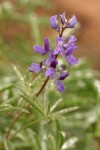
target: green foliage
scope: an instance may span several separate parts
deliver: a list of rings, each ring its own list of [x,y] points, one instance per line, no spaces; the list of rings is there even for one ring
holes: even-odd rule
[[[80,64],[75,67],[71,77],[67,78],[66,83],[66,89],[67,95],[65,94],[63,95],[63,99],[59,98],[62,96],[55,89],[54,82],[50,81],[40,97],[36,97],[35,95],[45,80],[45,77],[41,74],[37,76],[29,73],[21,73],[14,65],[13,67],[16,73],[13,78],[14,79],[14,86],[10,87],[3,88],[2,93],[2,97],[9,91],[13,90],[13,97],[7,94],[6,98],[2,98],[2,102],[0,106],[0,111],[6,113],[6,111],[10,112],[15,111],[25,113],[29,112],[27,116],[23,114],[21,118],[17,120],[15,125],[11,132],[11,140],[9,141],[4,138],[4,145],[7,150],[11,149],[15,150],[25,148],[31,150],[31,149],[40,150],[49,150],[53,149],[56,150],[73,149],[77,150],[78,149],[82,150],[86,149],[95,149],[97,145],[89,144],[95,142],[96,138],[100,137],[99,119],[100,115],[100,109],[98,88],[95,82],[98,80],[95,80],[94,72],[86,67],[86,64],[83,60]],[[3,126],[4,120],[0,126],[4,130],[2,134],[6,136],[9,126],[7,122],[5,129]],[[81,79],[85,86],[79,95],[78,92],[82,86],[79,84],[76,83]],[[87,92],[87,88],[89,93],[93,92],[88,97],[88,94],[83,94]],[[12,117],[8,115],[9,119],[10,117],[9,123],[11,124]],[[2,113],[1,118],[4,116]],[[1,141],[2,141],[4,136],[3,135]],[[90,86],[89,90],[87,86]],[[11,84],[13,81],[10,80]],[[82,69],[78,69],[82,67],[83,65]],[[4,80],[2,83],[4,84]],[[75,90],[74,88],[75,85]]]

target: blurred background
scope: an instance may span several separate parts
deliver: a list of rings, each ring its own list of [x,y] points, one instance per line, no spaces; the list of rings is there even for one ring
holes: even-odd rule
[[[20,70],[25,72],[30,64],[34,61],[39,62],[44,58],[36,54],[34,54],[32,46],[36,44],[42,45],[44,36],[49,38],[51,47],[54,48],[55,46],[55,39],[57,35],[56,31],[51,29],[49,23],[49,19],[52,15],[59,14],[66,12],[66,18],[71,18],[73,14],[78,18],[78,23],[75,30],[70,30],[64,35],[67,39],[68,34],[74,34],[77,38],[77,42],[78,48],[75,52],[75,56],[79,59],[79,65],[73,66],[72,74],[73,76],[69,77],[65,82],[66,86],[65,93],[62,95],[64,100],[62,105],[58,107],[64,108],[68,107],[77,106],[81,107],[80,111],[74,114],[70,114],[65,118],[67,119],[60,122],[62,129],[66,132],[67,136],[67,140],[72,140],[73,142],[71,146],[64,149],[67,150],[100,150],[100,82],[98,79],[100,76],[99,70],[100,68],[100,8],[100,0],[61,0],[0,0],[0,104],[5,101],[11,98],[15,98],[18,93],[16,89],[15,85],[18,81],[16,76],[13,71],[12,64],[16,65]],[[11,123],[14,114],[0,114],[0,150],[5,150],[3,143],[3,138],[6,133],[10,123]],[[24,138],[24,143],[18,136],[19,140],[14,139],[12,143],[15,149],[9,149],[12,150],[21,150],[23,149],[25,141],[26,145],[30,147],[29,143],[26,141],[30,141],[29,136]],[[61,95],[53,91],[56,90],[51,87],[49,97],[52,103],[52,101],[61,97]],[[27,119],[24,117],[16,123],[15,128],[16,129],[20,127],[24,124],[26,124]],[[21,148],[17,147],[19,142],[21,140],[20,146],[22,146]],[[14,101],[14,106],[16,106],[18,102]],[[33,144],[30,149],[29,147],[28,150],[33,150]],[[24,135],[24,130],[22,136]],[[37,126],[34,127],[37,129]]]

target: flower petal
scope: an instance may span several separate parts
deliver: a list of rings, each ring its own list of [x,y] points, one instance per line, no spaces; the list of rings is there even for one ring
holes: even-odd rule
[[[49,65],[54,58],[55,60],[55,57],[54,52],[50,51],[49,55],[45,62],[46,65]]]
[[[74,28],[77,22],[77,19],[75,15],[73,15],[71,19],[66,23],[66,27],[69,28]]]
[[[53,16],[50,18],[50,26],[55,30],[59,31],[60,29],[58,22],[57,15]]]
[[[67,47],[67,49],[65,51],[65,55],[69,55],[73,53],[77,47],[76,45],[74,45]]]
[[[58,54],[59,52],[61,56],[62,54],[63,56],[63,48],[61,46],[57,46],[54,50],[54,55]]]
[[[43,48],[42,46],[36,45],[34,46],[33,47],[35,52],[40,54],[43,55],[47,53],[48,51]]]
[[[55,77],[53,76],[55,76],[56,72],[54,68],[51,67],[47,69],[45,73],[45,76],[49,76],[51,79]]]
[[[65,42],[65,38],[63,38],[57,37],[56,40],[56,45],[59,46],[63,46],[64,42]]]
[[[64,25],[67,21],[65,15],[65,11],[64,13],[60,15],[62,25],[63,24]]]
[[[48,38],[44,38],[44,46],[45,50],[49,51],[50,49],[49,41]]]
[[[68,39],[68,41],[71,41],[76,42],[77,39],[76,38],[74,35],[70,35]]]
[[[64,85],[60,80],[56,80],[57,91],[58,90],[60,92],[64,92]]]
[[[69,65],[72,65],[70,66],[74,65],[78,63],[78,59],[77,59],[72,55],[65,55],[65,58]]]
[[[60,74],[57,79],[59,80],[63,80],[70,75],[69,74],[68,72],[64,72]]]
[[[43,68],[39,65],[41,64],[33,63],[32,63],[30,67],[29,66],[28,70],[35,73],[39,73],[42,69]]]

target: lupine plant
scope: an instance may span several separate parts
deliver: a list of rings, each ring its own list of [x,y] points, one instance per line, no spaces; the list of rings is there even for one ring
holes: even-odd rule
[[[10,126],[5,139],[4,144],[6,149],[9,149],[7,145],[7,140],[10,140],[18,134],[21,130],[30,126],[37,123],[42,128],[40,133],[38,132],[35,134],[38,138],[39,142],[34,145],[32,149],[38,150],[41,149],[45,150],[53,148],[55,150],[59,149],[60,150],[63,144],[62,139],[62,133],[59,133],[59,128],[60,130],[59,124],[57,118],[63,115],[72,111],[76,111],[78,108],[77,106],[63,109],[59,110],[56,110],[57,106],[61,103],[62,99],[57,100],[53,105],[48,101],[48,97],[47,94],[49,90],[49,84],[50,84],[49,80],[54,80],[53,84],[56,85],[56,89],[60,92],[64,92],[64,85],[61,80],[63,80],[69,76],[70,68],[68,69],[66,68],[66,64],[60,64],[59,61],[59,56],[63,57],[70,66],[72,66],[78,63],[78,61],[73,55],[74,50],[77,48],[76,44],[76,40],[75,36],[71,35],[70,35],[68,39],[66,44],[66,39],[61,36],[63,36],[63,32],[68,28],[74,28],[77,22],[77,20],[75,16],[73,16],[68,22],[65,17],[65,12],[59,16],[62,24],[61,28],[58,21],[58,16],[56,15],[51,17],[50,20],[50,26],[55,30],[58,32],[58,36],[56,39],[56,46],[53,51],[50,47],[50,46],[48,38],[44,38],[44,46],[35,45],[33,48],[35,52],[41,55],[46,55],[47,58],[46,58],[42,61],[38,63],[32,63],[32,64],[28,69],[33,75],[38,74],[35,80],[28,81],[28,79],[24,76],[14,67],[17,73],[21,80],[21,85],[18,85],[19,93],[21,99],[19,105],[19,107],[14,107],[14,108],[10,105],[4,104],[0,105],[3,110],[7,106],[6,105],[10,107],[4,110],[9,112],[9,108],[10,109],[13,111],[19,111],[15,116],[13,121]],[[41,113],[42,117],[40,117],[36,120],[29,123],[12,134],[13,127],[17,120],[21,117],[23,113],[28,113],[31,111],[31,107],[34,108],[31,112],[37,111],[36,115],[37,117],[38,118],[38,113]],[[52,135],[46,126],[48,126],[48,128],[52,128],[48,124],[49,122],[53,122],[54,126],[54,135]],[[44,96],[43,95],[41,102],[36,98],[43,92]],[[41,134],[40,137],[43,136],[43,140],[39,139],[38,134]],[[26,100],[26,104],[23,104],[23,99]],[[59,137],[59,142],[55,139]],[[39,85],[40,88],[38,92],[37,90]],[[48,146],[49,139],[51,144],[49,145]],[[8,101],[13,101],[12,99]],[[37,137],[35,140],[37,141]],[[41,142],[42,140],[42,144],[41,146]],[[48,88],[45,87],[48,86]]]
[[[98,118],[100,114],[99,107],[98,93],[95,86],[96,80],[94,79],[92,71],[88,70],[85,63],[76,59],[73,54],[77,47],[76,44],[76,39],[74,35],[70,35],[66,40],[63,36],[65,30],[74,28],[77,23],[77,18],[73,15],[73,17],[67,21],[66,16],[65,18],[65,12],[59,16],[55,15],[50,18],[50,27],[58,32],[58,36],[55,41],[56,45],[53,50],[50,45],[48,38],[44,38],[44,46],[37,45],[33,46],[33,51],[37,53],[37,55],[40,55],[43,59],[42,61],[34,62],[29,66],[26,74],[21,72],[14,65],[13,67],[17,75],[1,80],[1,84],[3,87],[0,86],[0,92],[4,92],[4,101],[0,105],[0,114],[5,113],[9,113],[9,119],[7,118],[8,116],[1,115],[1,121],[0,125],[1,129],[0,134],[4,137],[0,137],[0,148],[3,150],[24,150],[22,149],[31,150],[73,150],[90,150],[88,149],[94,150],[95,149],[94,145],[89,143],[88,140],[93,141],[93,136],[100,136],[95,132],[99,131],[99,120]],[[90,130],[94,130],[91,134]],[[1,142],[3,138],[3,145]],[[7,94],[9,98],[7,100]],[[95,103],[95,107],[93,110],[93,108]]]

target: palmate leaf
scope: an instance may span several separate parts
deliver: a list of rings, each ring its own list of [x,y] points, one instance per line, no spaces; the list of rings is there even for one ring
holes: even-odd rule
[[[30,114],[29,113],[29,111],[23,108],[19,107],[13,107],[12,105],[8,104],[3,104],[5,105],[0,105],[0,113],[4,113],[16,111],[26,113]]]

